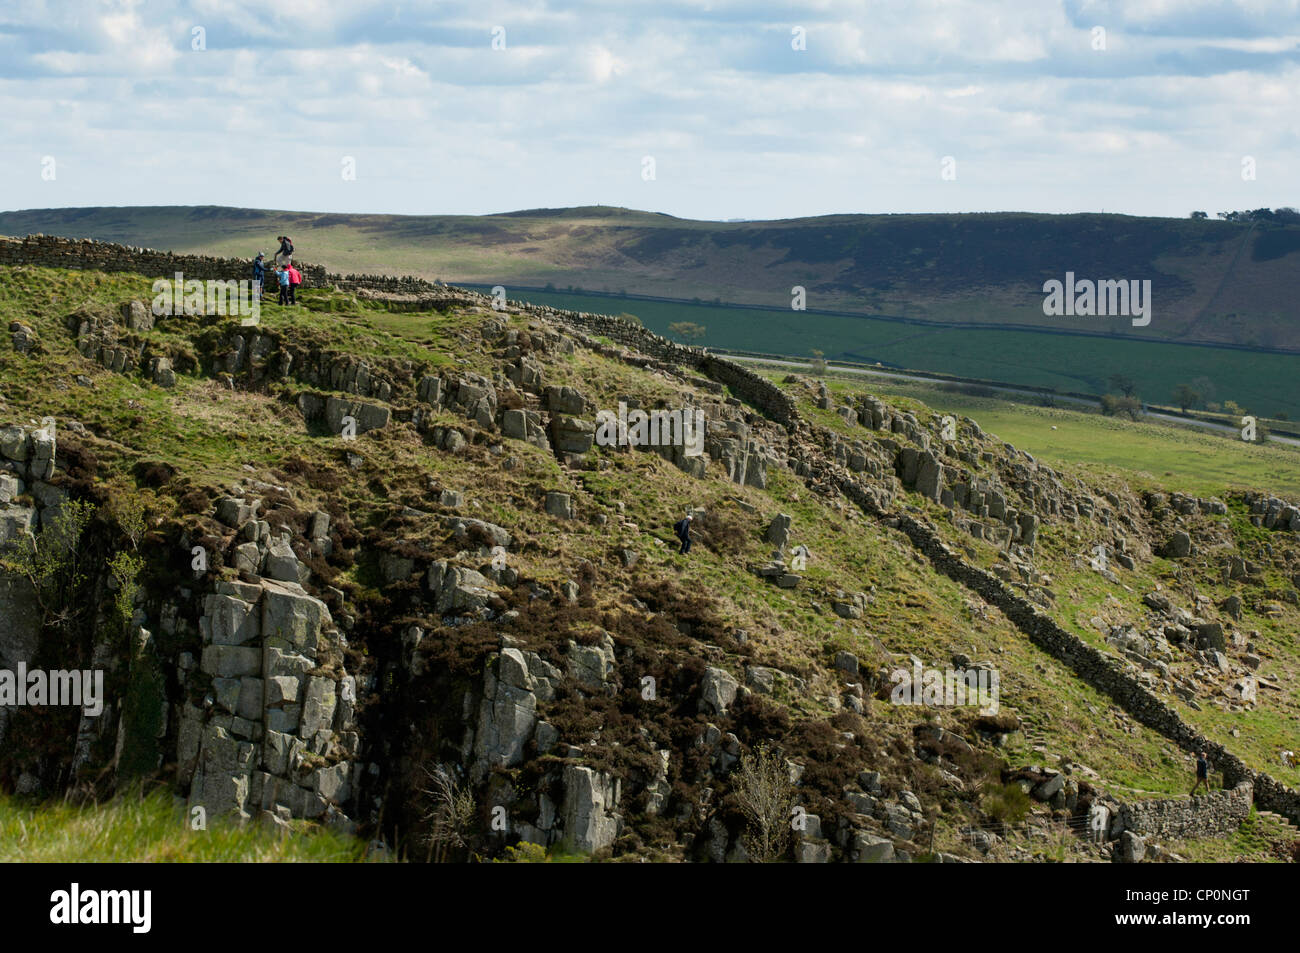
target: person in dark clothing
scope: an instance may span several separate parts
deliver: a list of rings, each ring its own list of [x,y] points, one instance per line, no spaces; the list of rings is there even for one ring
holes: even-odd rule
[[[1196,762],[1196,782],[1190,795],[1194,796],[1201,785],[1204,784],[1207,792],[1210,790],[1208,782],[1209,765],[1206,754],[1203,750],[1198,752]]]
[[[294,250],[294,246],[291,239],[287,236],[278,236],[277,238],[280,243],[279,248],[275,255],[275,263],[288,265],[291,261]]]
[[[673,526],[673,529],[676,536],[681,542],[680,554],[689,554],[691,543],[690,531],[693,517],[689,514]]]
[[[253,264],[253,293],[256,299],[260,300],[263,296],[263,288],[265,275],[264,258],[264,254],[259,252]]]

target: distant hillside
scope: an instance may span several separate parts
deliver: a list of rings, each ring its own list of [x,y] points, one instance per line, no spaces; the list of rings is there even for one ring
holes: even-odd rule
[[[1104,331],[1127,337],[1300,349],[1300,323],[1294,320],[1293,290],[1300,284],[1300,227],[1210,220],[1143,218],[1099,214],[1051,215],[1021,213],[902,215],[841,215],[767,222],[701,222],[618,208],[535,209],[488,216],[412,216],[305,213],[210,207],[144,207],[34,210],[0,213],[0,235],[38,232],[112,240],[192,252],[243,255],[274,251],[274,236],[287,230],[303,255],[336,270],[408,273],[455,282],[578,289],[787,307],[794,285],[806,288],[809,308],[949,322],[1047,327],[1070,331]],[[1154,309],[1150,326],[1136,329],[1124,318],[1050,318],[1042,314],[1042,283],[1069,271],[1079,278],[1151,280]]]

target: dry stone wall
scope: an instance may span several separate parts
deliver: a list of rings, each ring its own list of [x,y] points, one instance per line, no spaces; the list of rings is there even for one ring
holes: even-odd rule
[[[1122,805],[1118,813],[1119,826],[1124,830],[1144,836],[1156,836],[1168,838],[1189,838],[1223,836],[1235,832],[1249,816],[1252,800],[1253,789],[1250,781],[1242,781],[1230,790],[1217,791],[1197,798],[1156,799],[1133,802]]]
[[[42,235],[32,235],[24,238],[0,237],[0,265],[11,266],[25,265],[111,272],[134,272],[150,277],[171,277],[178,271],[188,279],[235,280],[251,279],[252,258],[228,258],[200,255],[175,254],[171,252],[86,239],[81,240]],[[302,274],[305,287],[326,285],[327,272],[322,266],[305,264],[295,258],[295,265]]]

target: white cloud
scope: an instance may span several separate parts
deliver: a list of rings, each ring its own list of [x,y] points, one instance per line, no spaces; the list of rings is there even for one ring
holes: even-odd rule
[[[1073,0],[1030,5],[1018,0],[916,0],[908,3],[816,1],[793,13],[781,4],[735,0],[575,0],[560,10],[523,0],[449,0],[439,3],[207,0],[192,3],[37,0],[0,9],[0,110],[7,134],[0,144],[0,208],[85,204],[229,204],[367,211],[477,212],[595,202],[650,207],[680,215],[765,217],[853,210],[1081,209],[1103,195],[1110,210],[1177,214],[1216,203],[1232,208],[1241,183],[1231,157],[1252,151],[1265,169],[1251,204],[1295,204],[1282,190],[1300,174],[1295,148],[1300,101],[1300,16],[1296,3],[1267,0],[1110,3]],[[359,156],[356,188],[337,185],[339,156]],[[59,181],[42,184],[33,158],[48,154],[60,159]],[[938,157],[957,156],[960,178],[939,189]],[[654,184],[639,178],[641,155],[659,161]],[[1091,25],[1108,29],[1107,51],[1091,50]],[[806,27],[807,52],[790,49],[792,25]],[[491,50],[490,28],[507,27],[507,50]],[[207,51],[189,50],[194,25],[207,30]],[[292,192],[267,170],[291,170]]]

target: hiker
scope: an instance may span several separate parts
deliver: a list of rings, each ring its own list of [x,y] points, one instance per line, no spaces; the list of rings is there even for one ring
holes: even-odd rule
[[[289,288],[289,304],[296,305],[296,293],[297,289],[302,283],[302,277],[300,272],[290,263],[287,269],[289,276],[290,283]]]
[[[1194,796],[1201,785],[1204,784],[1208,794],[1210,790],[1208,780],[1209,764],[1204,750],[1198,752],[1196,762],[1196,782],[1193,788],[1190,796]]]
[[[294,250],[294,246],[291,239],[287,236],[277,236],[280,246],[274,257],[276,264],[290,264]]]
[[[692,515],[688,514],[673,526],[674,533],[681,542],[680,554],[688,554],[690,550],[691,544],[690,531],[693,519]]]
[[[278,265],[276,272],[279,285],[279,305],[288,305],[291,292],[290,276],[287,268]]]
[[[1281,761],[1284,767],[1296,767],[1295,758],[1295,752],[1290,750],[1285,750],[1281,752]]]
[[[264,261],[264,254],[259,252],[253,263],[253,293],[255,300],[260,300],[263,296],[263,287],[265,274]]]

